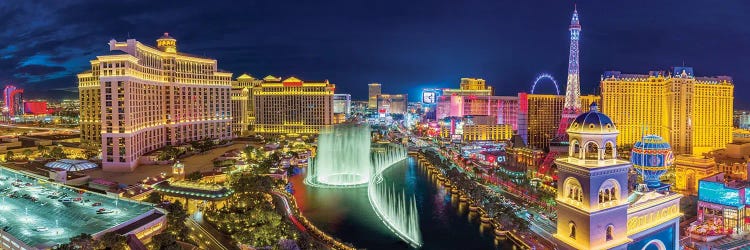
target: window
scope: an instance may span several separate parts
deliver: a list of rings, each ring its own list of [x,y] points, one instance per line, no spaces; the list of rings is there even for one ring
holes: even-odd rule
[[[570,232],[569,236],[570,238],[575,239],[576,237],[576,226],[574,222],[572,221],[570,221],[569,224]]]
[[[606,231],[606,241],[609,241],[613,239],[613,234],[614,226],[612,225],[608,225]]]

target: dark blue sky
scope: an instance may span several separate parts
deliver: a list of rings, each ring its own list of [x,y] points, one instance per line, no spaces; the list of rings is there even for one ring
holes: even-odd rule
[[[328,79],[337,85],[337,92],[351,93],[356,100],[366,97],[366,83],[381,82],[386,93],[410,93],[415,100],[421,87],[454,87],[461,77],[481,77],[497,88],[498,95],[514,95],[520,91],[529,91],[534,77],[543,72],[551,73],[563,85],[566,77],[569,33],[567,29],[574,2],[557,0],[537,1],[454,1],[391,0],[369,1],[185,1],[4,1],[0,2],[0,62],[0,84],[12,83],[24,87],[29,97],[75,97],[76,74],[89,68],[88,60],[107,52],[109,38],[121,40],[131,37],[151,45],[165,31],[177,38],[180,51],[219,59],[220,68],[239,74],[246,72],[259,78],[269,74],[286,77],[294,75],[304,80]],[[581,56],[582,90],[584,94],[597,92],[600,74],[607,69],[632,73],[644,73],[652,69],[665,69],[677,65],[693,66],[699,76],[728,75],[734,77],[736,105],[750,108],[750,88],[745,83],[750,76],[750,3],[745,0],[689,1],[666,0],[654,1],[637,0],[633,1],[579,1],[578,5],[582,27]],[[554,87],[542,85],[541,90],[551,92]]]

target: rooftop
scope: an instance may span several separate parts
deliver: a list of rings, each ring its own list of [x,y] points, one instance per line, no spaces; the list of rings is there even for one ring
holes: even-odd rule
[[[228,197],[235,191],[222,186],[214,184],[208,184],[189,181],[178,181],[174,182],[164,181],[152,186],[157,191],[165,193],[171,196],[185,197],[193,199],[204,200],[220,200]]]
[[[0,205],[0,223],[10,235],[31,246],[44,248],[68,242],[71,237],[84,233],[89,234],[96,234],[128,222],[155,209],[152,204],[114,198],[99,194],[49,182],[31,177],[19,172],[0,166],[0,195],[4,201]],[[104,209],[105,213],[97,213],[99,209]],[[93,206],[96,202],[98,206]]]
[[[53,169],[57,168],[62,169],[68,171],[79,171],[86,170],[98,167],[99,166],[95,163],[85,160],[61,159],[61,160],[50,162],[44,165],[45,167]]]

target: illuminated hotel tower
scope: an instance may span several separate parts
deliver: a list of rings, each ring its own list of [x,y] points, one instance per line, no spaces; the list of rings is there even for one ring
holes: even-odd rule
[[[576,7],[574,11],[569,28],[570,34],[570,48],[568,74],[566,91],[565,96],[565,101],[559,127],[557,133],[557,138],[565,138],[566,134],[565,130],[573,119],[580,113],[581,107],[581,103],[579,98],[580,94],[579,65],[579,41],[581,28]]]
[[[177,40],[165,33],[157,42],[156,47],[146,45],[134,39],[123,41],[110,40],[109,44],[110,54],[98,56],[90,62],[91,70],[78,75],[81,106],[81,142],[102,145],[102,165],[105,171],[131,171],[143,160],[142,156],[168,145],[180,145],[195,141],[208,139],[217,140],[232,139],[231,126],[232,121],[231,108],[231,73],[220,71],[217,67],[217,60],[177,52]]]

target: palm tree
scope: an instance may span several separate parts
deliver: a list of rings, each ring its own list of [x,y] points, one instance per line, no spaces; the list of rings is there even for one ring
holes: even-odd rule
[[[29,157],[33,154],[33,151],[30,149],[26,149],[21,153],[24,155],[25,159],[27,159],[28,161]]]

